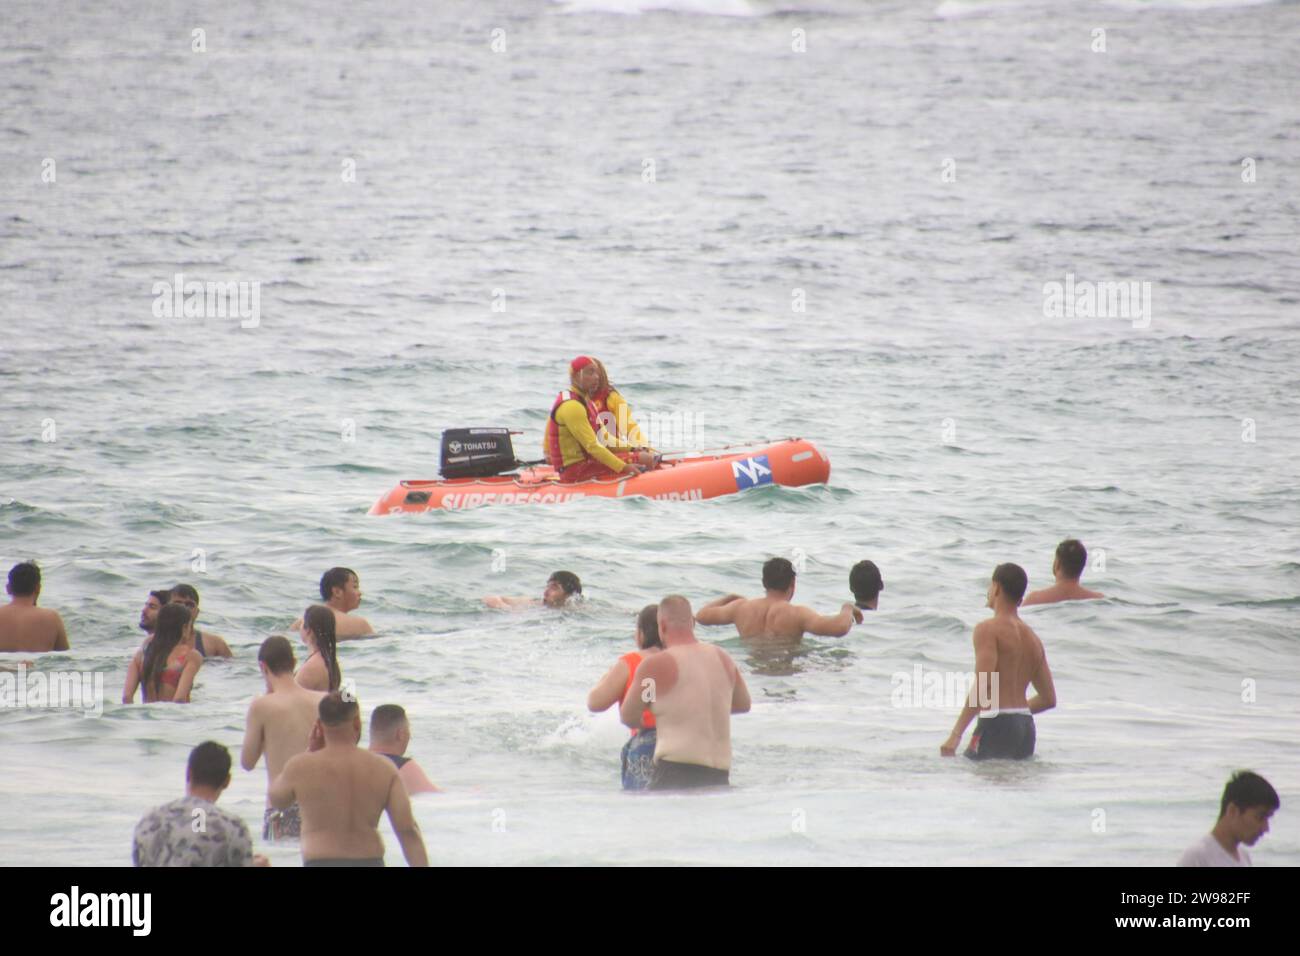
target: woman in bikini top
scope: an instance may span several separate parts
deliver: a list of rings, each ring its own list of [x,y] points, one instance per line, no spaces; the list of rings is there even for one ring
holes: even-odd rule
[[[168,605],[160,609],[154,636],[143,650],[136,653],[129,669],[123,695],[123,703],[133,703],[136,687],[141,686],[144,702],[189,702],[194,679],[203,659],[195,649],[184,643],[184,637],[189,626],[189,611],[184,607]]]

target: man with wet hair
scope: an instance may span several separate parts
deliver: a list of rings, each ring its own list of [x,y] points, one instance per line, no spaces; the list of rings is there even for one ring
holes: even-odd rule
[[[841,637],[848,634],[854,624],[863,622],[863,614],[850,602],[846,602],[836,616],[821,616],[809,607],[791,604],[795,589],[796,573],[790,561],[779,557],[770,559],[763,565],[762,580],[766,593],[762,598],[746,599],[738,595],[727,595],[701,607],[696,617],[697,623],[708,626],[734,624],[741,638],[770,639],[799,642],[807,632],[819,636]]]
[[[179,604],[189,608],[195,649],[203,658],[229,658],[233,656],[230,647],[224,638],[212,632],[202,632],[197,627],[197,618],[199,614],[199,596],[197,590],[189,584],[177,584],[170,591],[171,598],[168,604]]]
[[[995,568],[986,595],[986,606],[994,610],[994,617],[976,625],[973,635],[975,654],[975,682],[950,736],[941,747],[942,756],[953,756],[969,723],[980,717],[965,756],[978,760],[994,758],[1026,759],[1034,754],[1036,731],[1032,715],[1056,706],[1054,683],[1040,638],[1018,616],[1018,609],[1027,588],[1027,574],[1017,564],[1005,563]],[[1037,693],[1034,697],[1026,700],[1026,689],[1031,684]]]
[[[856,607],[863,610],[877,610],[879,593],[884,589],[883,580],[877,566],[871,560],[862,560],[853,566],[850,573],[850,589],[854,596]]]
[[[283,635],[274,635],[264,641],[258,652],[259,669],[265,682],[266,693],[254,699],[247,712],[245,733],[241,754],[241,765],[245,771],[252,771],[265,753],[268,789],[291,757],[307,751],[309,740],[317,719],[319,705],[325,694],[300,686],[294,678],[295,658],[291,642]],[[269,795],[264,815],[263,840],[296,839],[301,835],[301,810],[295,805],[280,810],[270,806]]]
[[[35,563],[23,562],[13,566],[8,575],[7,591],[11,598],[10,604],[0,607],[0,652],[17,652],[38,653],[69,650],[69,642],[63,621],[57,611],[37,607],[41,589],[41,571]]]
[[[1248,867],[1253,865],[1249,855],[1241,845],[1252,846],[1269,830],[1269,819],[1280,806],[1280,799],[1275,789],[1261,776],[1250,771],[1238,771],[1227,783],[1221,799],[1220,815],[1212,831],[1183,853],[1178,863],[1178,867]]]
[[[582,598],[582,584],[577,575],[570,571],[560,570],[553,572],[548,579],[542,598],[489,596],[483,598],[484,603],[489,607],[496,609],[511,609],[544,606],[554,609],[564,608],[571,600]]]
[[[160,609],[170,601],[170,590],[151,590],[142,610],[138,626],[145,631],[148,637],[152,637],[156,627],[157,616]]]
[[[1027,606],[1073,600],[1099,599],[1104,598],[1103,594],[1083,587],[1079,582],[1087,561],[1087,552],[1083,544],[1075,539],[1066,539],[1057,546],[1052,569],[1056,581],[1052,586],[1032,592],[1025,599],[1022,605]]]
[[[270,788],[270,804],[282,810],[298,802],[302,818],[301,844],[304,866],[383,867],[384,846],[377,829],[380,816],[386,811],[409,866],[428,866],[427,853],[411,808],[410,798],[392,761],[358,747],[362,726],[357,700],[336,691],[322,698],[307,752],[291,758]]]
[[[732,754],[730,738],[730,714],[749,712],[752,703],[745,681],[730,656],[719,646],[699,642],[695,637],[692,610],[687,598],[673,594],[661,600],[656,617],[664,650],[642,658],[620,708],[621,721],[630,728],[641,728],[646,709],[654,714],[656,733],[653,773],[648,790],[678,789],[728,785]]]
[[[440,792],[438,787],[432,783],[418,763],[412,758],[405,756],[411,737],[410,724],[405,710],[398,705],[388,704],[376,707],[371,716],[369,750],[389,759],[397,767],[399,775],[409,794]]]
[[[186,796],[156,808],[141,820],[135,830],[132,857],[135,867],[213,867],[270,865],[266,857],[253,854],[249,831],[241,819],[216,807],[217,800],[230,783],[231,758],[227,749],[219,743],[206,740],[191,751],[186,770]]]
[[[352,613],[359,607],[363,595],[359,583],[359,578],[355,571],[342,567],[335,567],[325,571],[320,580],[319,589],[322,600],[335,614],[335,636],[338,641],[373,636],[374,631],[367,619]],[[303,622],[300,617],[289,629],[301,632]]]

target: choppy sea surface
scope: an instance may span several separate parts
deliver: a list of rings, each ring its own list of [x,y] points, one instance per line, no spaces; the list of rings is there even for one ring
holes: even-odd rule
[[[1196,2],[571,2],[54,4],[9,0],[0,15],[0,567],[34,557],[45,569],[41,603],[64,614],[73,648],[36,666],[103,673],[103,716],[36,708],[0,711],[0,864],[128,864],[133,825],[149,807],[181,795],[187,750],[208,738],[238,749],[261,641],[302,613],[327,566],[356,568],[379,639],[345,645],[340,657],[364,704],[402,703],[414,721],[412,753],[447,792],[415,804],[435,864],[854,864],[1169,865],[1212,825],[1229,772],[1248,766],[1272,780],[1283,806],[1253,853],[1257,865],[1299,864],[1300,590],[1300,275],[1295,254],[1300,226],[1300,4]],[[433,476],[442,428],[494,424],[520,430],[519,453],[532,458],[568,359],[598,354],[643,420],[690,416],[696,446],[804,435],[832,458],[829,486],[757,489],[710,502],[605,501],[381,518],[366,511],[398,479]],[[631,643],[634,612],[671,591],[700,603],[729,591],[758,594],[761,561],[778,554],[801,564],[797,600],[831,612],[847,597],[848,567],[867,556],[883,569],[882,607],[844,639],[814,638],[784,657],[747,649],[726,628],[701,631],[740,661],[755,707],[733,721],[733,789],[712,794],[631,796],[618,789],[618,718],[585,713],[585,692]],[[1053,547],[1068,535],[1088,544],[1103,601],[1026,610],[1054,670],[1060,706],[1039,718],[1038,755],[1027,764],[979,765],[937,756],[956,707],[897,707],[901,675],[968,670],[988,576],[997,562],[1021,562],[1035,588],[1050,582]],[[202,591],[201,626],[227,636],[237,656],[202,668],[190,706],[117,704],[146,591],[185,580]],[[167,316],[154,288],[184,279],[260,283],[258,318]],[[1148,288],[1134,315],[1045,315],[1045,285],[1068,280]],[[483,594],[537,594],[555,568],[578,572],[589,600],[573,613],[487,611]],[[265,772],[236,772],[222,803],[260,832]],[[262,847],[278,866],[298,863],[293,844]],[[385,821],[390,864],[402,857]]]

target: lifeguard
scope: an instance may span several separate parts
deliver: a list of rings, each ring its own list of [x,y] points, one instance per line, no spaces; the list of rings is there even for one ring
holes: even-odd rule
[[[570,365],[571,389],[559,393],[553,405],[545,431],[544,448],[549,463],[555,468],[561,482],[576,482],[595,478],[630,477],[654,467],[657,460],[653,452],[639,450],[644,443],[639,426],[631,419],[629,406],[623,396],[611,386],[603,364],[589,356],[579,356]],[[634,456],[627,461],[609,449],[609,444]]]

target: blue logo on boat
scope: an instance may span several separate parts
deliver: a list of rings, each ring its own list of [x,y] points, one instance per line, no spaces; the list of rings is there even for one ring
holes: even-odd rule
[[[738,490],[742,490],[760,485],[771,484],[774,480],[768,457],[764,455],[754,457],[732,462],[731,466]]]

